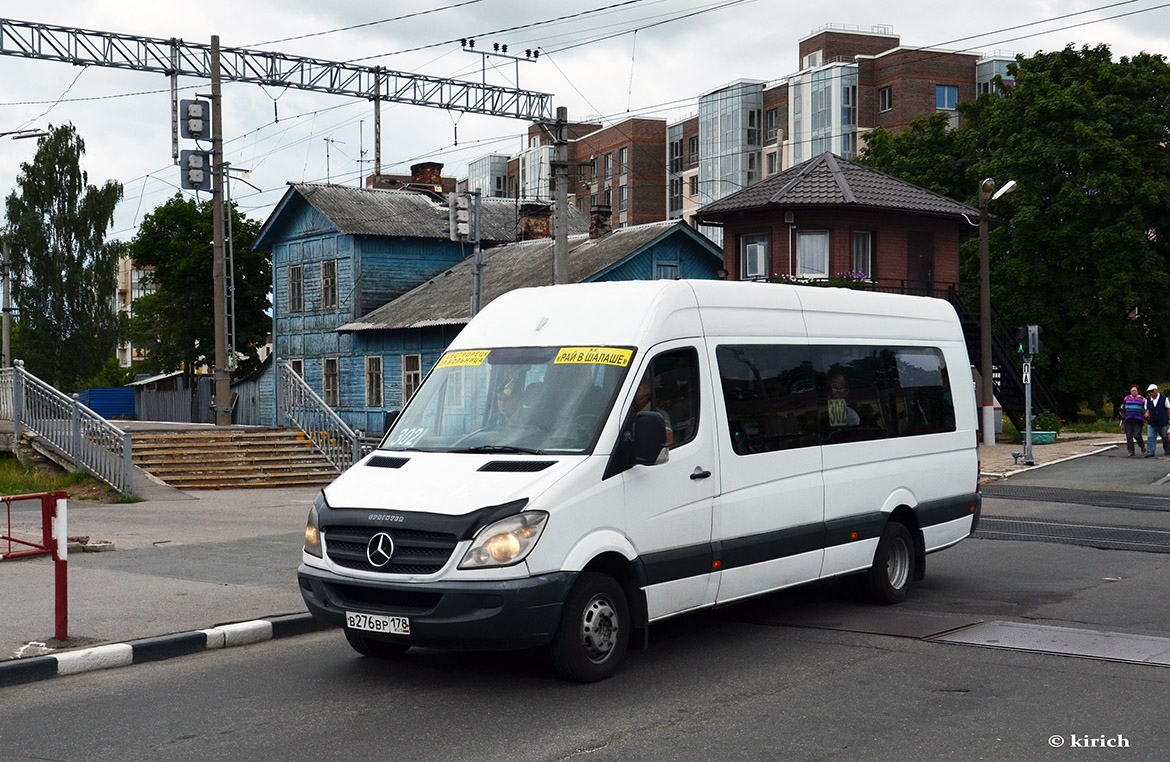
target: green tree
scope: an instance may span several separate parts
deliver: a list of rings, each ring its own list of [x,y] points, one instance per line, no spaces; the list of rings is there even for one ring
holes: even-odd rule
[[[146,351],[149,360],[142,363],[149,372],[168,372],[182,368],[192,374],[196,365],[214,365],[215,347],[213,292],[212,202],[199,202],[177,194],[146,216],[130,246],[133,260],[138,268],[149,268],[156,292],[134,300],[130,328],[131,341]],[[258,235],[261,224],[241,216],[233,203],[230,208],[234,266],[236,349],[242,356],[236,375],[248,374],[259,366],[258,349],[263,346],[271,329],[270,307],[271,267],[267,252],[252,251],[251,245]]]
[[[122,193],[121,183],[109,180],[100,188],[88,184],[87,174],[80,168],[85,144],[71,124],[50,128],[48,136],[40,138],[33,162],[21,164],[16,189],[7,197],[5,206],[13,268],[12,294],[20,328],[13,334],[13,357],[23,359],[29,371],[65,391],[76,390],[78,382],[95,375],[115,352],[117,340],[117,319],[112,306],[116,288],[119,245],[104,240]]]
[[[1144,54],[1113,61],[1107,45],[1022,56],[1010,67],[1016,83],[1000,97],[986,95],[959,108],[967,124],[954,135],[939,136],[919,126],[919,140],[881,137],[873,154],[862,157],[877,168],[910,179],[928,156],[954,174],[951,197],[975,204],[979,178],[1016,179],[1018,190],[998,201],[991,211],[1000,220],[990,233],[992,300],[1001,314],[1012,324],[1039,323],[1044,329],[1044,348],[1036,367],[1059,398],[1062,415],[1073,417],[1082,401],[1099,410],[1103,398],[1117,398],[1132,382],[1143,385],[1163,371],[1170,344],[1170,328],[1157,317],[1170,281],[1170,153],[1166,148],[1170,109],[1170,68],[1162,56]],[[963,250],[964,279],[977,279],[977,240],[969,240]]]

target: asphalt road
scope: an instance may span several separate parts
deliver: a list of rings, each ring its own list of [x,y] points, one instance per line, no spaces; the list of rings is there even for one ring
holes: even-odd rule
[[[562,683],[537,652],[458,654],[414,650],[399,661],[382,662],[356,656],[335,631],[134,667],[0,689],[0,759],[130,760],[248,759],[254,762],[297,759],[716,760],[811,760],[1066,759],[1085,750],[1067,748],[1081,738],[1124,738],[1126,759],[1162,759],[1170,741],[1164,708],[1170,705],[1170,668],[932,642],[917,638],[849,630],[877,617],[893,632],[907,616],[984,620],[1006,617],[1022,621],[1158,635],[1170,632],[1170,608],[1163,595],[1170,577],[1170,554],[1113,551],[1047,543],[971,540],[931,558],[927,578],[900,607],[873,607],[833,584],[778,594],[756,602],[659,625],[648,651],[634,652],[618,676],[596,685]],[[794,621],[820,621],[822,626],[793,625]]]
[[[1045,653],[945,643],[946,632],[969,633],[1000,621],[1062,635],[1096,630],[1106,645],[1125,635],[1170,649],[1170,553],[1103,549],[1087,545],[975,538],[928,558],[927,577],[899,607],[873,607],[831,582],[657,625],[648,651],[634,652],[616,677],[596,685],[561,682],[539,652],[453,654],[415,649],[398,661],[381,662],[357,656],[336,631],[0,689],[0,760],[286,760],[313,759],[510,760],[973,760],[1164,759],[1170,746],[1170,667],[1063,655],[1058,645]],[[1059,464],[1008,480],[984,505],[985,515],[1170,531],[1170,487],[1158,484],[1170,462],[1105,455]],[[1037,490],[1065,490],[1048,502],[1037,499]],[[1138,509],[1122,505],[1135,495],[1147,501]],[[1124,745],[1124,749],[1083,747],[1095,743]],[[1099,499],[1114,490],[1118,500]]]

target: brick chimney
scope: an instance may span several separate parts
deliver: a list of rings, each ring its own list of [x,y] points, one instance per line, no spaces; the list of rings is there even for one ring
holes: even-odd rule
[[[421,184],[432,186],[442,186],[442,178],[441,174],[444,164],[436,162],[424,162],[410,166],[411,182]]]
[[[551,238],[551,224],[552,208],[550,204],[536,203],[525,203],[520,206],[520,220],[521,224],[519,237],[520,241],[546,238]]]
[[[596,239],[604,236],[611,232],[612,228],[611,223],[611,207],[608,205],[595,205],[591,207],[590,215],[589,234],[590,239]]]

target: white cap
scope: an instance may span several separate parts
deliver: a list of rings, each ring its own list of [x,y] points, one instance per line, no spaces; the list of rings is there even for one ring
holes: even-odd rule
[[[1157,384],[1152,383],[1147,387],[1146,392],[1155,391],[1159,390]]]

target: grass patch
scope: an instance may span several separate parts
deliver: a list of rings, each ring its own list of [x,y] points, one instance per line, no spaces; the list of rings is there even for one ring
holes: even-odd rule
[[[66,472],[61,470],[40,468],[22,463],[12,455],[4,454],[0,456],[0,494],[5,496],[62,491],[69,492],[71,497],[104,500],[108,498],[117,501],[119,495],[93,479],[83,471]]]

